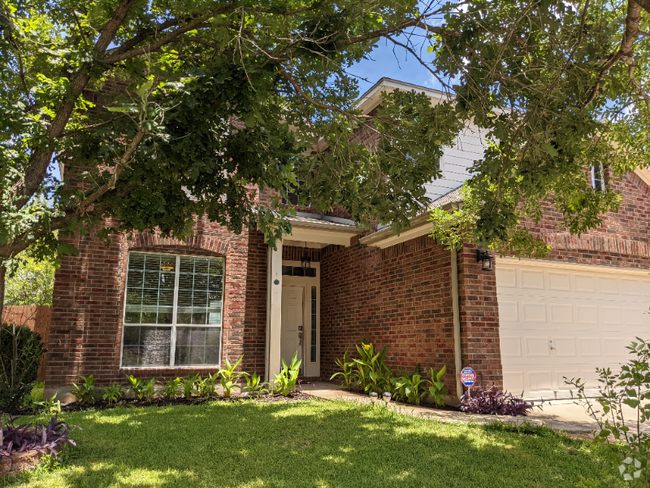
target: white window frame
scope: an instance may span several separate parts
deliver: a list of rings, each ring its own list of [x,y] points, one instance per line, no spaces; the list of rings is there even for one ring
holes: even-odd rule
[[[598,164],[591,166],[591,178],[592,188],[596,190],[596,169],[599,168],[599,176],[598,180],[601,182],[601,186],[600,191],[605,191],[606,186],[605,183],[605,170],[603,165]]]
[[[128,251],[124,293],[121,335],[119,370],[144,369],[160,369],[164,368],[185,369],[210,368],[220,368],[223,354],[223,336],[224,306],[226,263],[224,257],[181,254],[170,254],[158,252],[135,251]],[[172,320],[172,324],[126,324],[125,322],[127,293],[128,289],[128,279],[129,265],[131,254],[151,254],[158,255],[165,254],[175,258],[176,271],[175,275]],[[221,302],[221,319],[219,325],[211,324],[177,324],[177,313],[180,273],[180,257],[219,259],[223,260],[223,282]],[[168,365],[135,365],[127,366],[123,365],[124,331],[126,327],[158,327],[162,328],[167,327],[171,328],[170,349],[170,361]],[[220,329],[219,360],[218,364],[211,364],[175,365],[176,335],[177,328],[186,328],[188,327],[216,328]]]

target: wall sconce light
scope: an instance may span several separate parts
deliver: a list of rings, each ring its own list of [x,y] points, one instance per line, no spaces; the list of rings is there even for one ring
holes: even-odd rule
[[[301,258],[301,265],[303,269],[306,269],[311,267],[311,259],[309,255],[307,253],[307,244],[305,243],[304,253],[302,257]]]
[[[488,253],[489,252],[477,249],[477,262],[482,262],[482,271],[492,271],[493,269],[492,264],[493,260],[493,256]]]

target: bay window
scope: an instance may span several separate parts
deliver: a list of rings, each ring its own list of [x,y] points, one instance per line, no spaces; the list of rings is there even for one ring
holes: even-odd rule
[[[122,340],[122,367],[167,367],[190,366],[216,366],[220,365],[222,334],[224,263],[223,258],[215,258],[136,252],[129,252]]]

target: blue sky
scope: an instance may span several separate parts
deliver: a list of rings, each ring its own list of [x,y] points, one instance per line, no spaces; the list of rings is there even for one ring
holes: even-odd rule
[[[426,68],[412,55],[399,46],[395,46],[389,41],[381,40],[377,48],[372,52],[371,59],[364,60],[349,70],[350,73],[364,79],[359,79],[359,87],[362,94],[378,81],[382,76],[427,87],[440,89],[440,85]],[[433,59],[433,54],[425,51],[422,55],[425,60],[429,58]]]

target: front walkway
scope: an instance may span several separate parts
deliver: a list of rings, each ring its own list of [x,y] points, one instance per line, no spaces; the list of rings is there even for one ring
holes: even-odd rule
[[[456,423],[465,423],[469,422],[486,423],[498,421],[518,425],[524,424],[543,425],[566,432],[583,434],[590,433],[597,427],[596,423],[587,416],[582,406],[576,404],[570,400],[546,402],[541,410],[537,408],[529,416],[521,417],[468,414],[456,411],[442,410],[421,406],[417,406],[391,402],[390,408],[405,414],[433,419],[441,422]],[[341,399],[347,401],[354,401],[362,403],[371,403],[371,399],[365,395],[344,390],[337,384],[326,382],[316,382],[302,385],[304,392],[312,396],[328,400]]]

